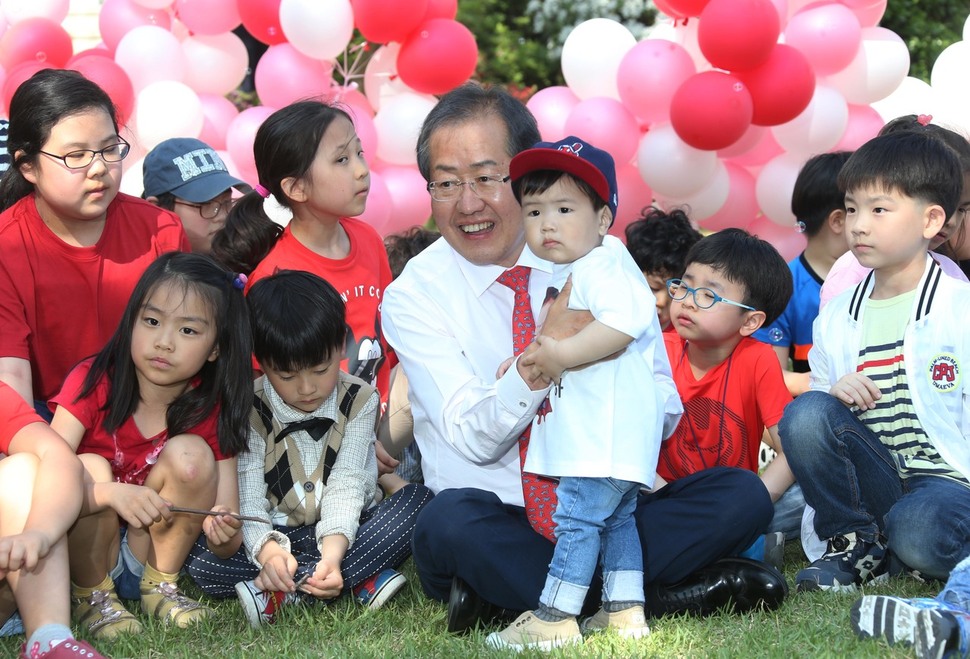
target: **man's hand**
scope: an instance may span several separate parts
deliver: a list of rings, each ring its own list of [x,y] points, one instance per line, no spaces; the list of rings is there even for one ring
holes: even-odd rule
[[[565,284],[547,311],[546,316],[539,330],[540,335],[562,340],[574,335],[593,321],[593,315],[588,311],[570,310],[567,306],[571,289],[571,276]]]
[[[881,392],[878,386],[869,378],[856,371],[843,376],[828,392],[849,407],[856,406],[863,411],[874,409],[877,401],[881,398]]]

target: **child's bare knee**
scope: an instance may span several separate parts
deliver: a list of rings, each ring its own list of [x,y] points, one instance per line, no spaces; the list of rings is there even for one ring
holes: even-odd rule
[[[169,439],[159,458],[156,469],[160,467],[171,477],[183,484],[188,485],[211,482],[215,478],[216,472],[215,458],[210,447],[200,436],[191,434],[182,434]]]

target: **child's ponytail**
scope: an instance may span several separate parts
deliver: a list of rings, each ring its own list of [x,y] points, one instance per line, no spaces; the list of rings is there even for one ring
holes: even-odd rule
[[[213,236],[211,247],[211,256],[224,267],[233,272],[240,272],[248,275],[254,270],[261,260],[267,256],[282,233],[282,228],[268,217],[263,208],[264,199],[258,191],[254,190],[241,197],[232,208],[223,227]]]

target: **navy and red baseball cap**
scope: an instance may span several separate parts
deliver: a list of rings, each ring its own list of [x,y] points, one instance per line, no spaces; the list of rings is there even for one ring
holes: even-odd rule
[[[605,151],[597,148],[574,136],[569,136],[557,142],[539,142],[533,147],[521,152],[512,158],[510,165],[510,175],[513,182],[529,172],[544,170],[562,171],[570,174],[590,185],[600,198],[606,203],[615,221],[618,201],[615,165],[612,156]]]

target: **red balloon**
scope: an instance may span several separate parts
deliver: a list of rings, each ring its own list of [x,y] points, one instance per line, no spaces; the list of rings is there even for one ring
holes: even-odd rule
[[[0,63],[7,71],[19,64],[32,61],[47,64],[55,68],[62,68],[71,57],[73,50],[71,38],[63,27],[46,18],[33,17],[19,21],[8,28],[0,39]]]
[[[688,78],[678,89],[672,98],[670,115],[673,128],[682,141],[694,148],[704,150],[716,150],[729,146],[741,138],[750,125],[753,112],[753,102],[748,89],[740,79],[730,74],[718,71],[705,71]]]
[[[676,20],[680,20],[688,17],[681,13],[669,4],[669,0],[655,0],[654,3],[658,10],[662,13]]]
[[[700,16],[698,24],[698,44],[701,51],[710,63],[718,68],[733,71],[741,71],[753,69],[766,61],[778,39],[781,27],[778,12],[770,0],[710,0]]]
[[[458,6],[457,0],[428,0],[428,6],[423,20],[428,20],[434,18],[438,18],[455,19],[457,14]]]
[[[693,17],[700,16],[710,0],[663,0],[662,4],[665,5],[677,14],[667,14],[676,17]],[[658,3],[658,8],[667,13],[662,7]]]
[[[9,114],[10,101],[19,86],[36,73],[41,70],[49,68],[53,68],[49,64],[35,61],[29,61],[20,64],[8,71],[2,87],[2,97],[4,114]]]
[[[478,50],[474,36],[469,29],[457,21],[439,18],[429,20],[418,27],[401,46],[397,61],[398,74],[406,85],[419,92],[431,94],[443,94],[466,81],[473,74],[477,64]]]
[[[251,35],[258,40],[268,45],[273,45],[285,42],[286,38],[281,26],[279,17],[281,0],[238,0],[238,8],[242,24]]]
[[[773,126],[788,122],[800,114],[809,104],[814,94],[816,78],[813,69],[802,53],[793,47],[783,44],[776,44],[767,61],[753,70],[737,73],[738,77],[747,85],[754,104],[753,124],[761,126]]]
[[[428,0],[351,0],[356,27],[368,41],[384,44],[392,41],[403,42],[423,21],[428,10]]]
[[[134,108],[135,96],[132,84],[126,72],[113,60],[107,57],[88,56],[74,59],[69,68],[77,71],[100,86],[109,96],[116,107],[119,126],[125,125]]]

